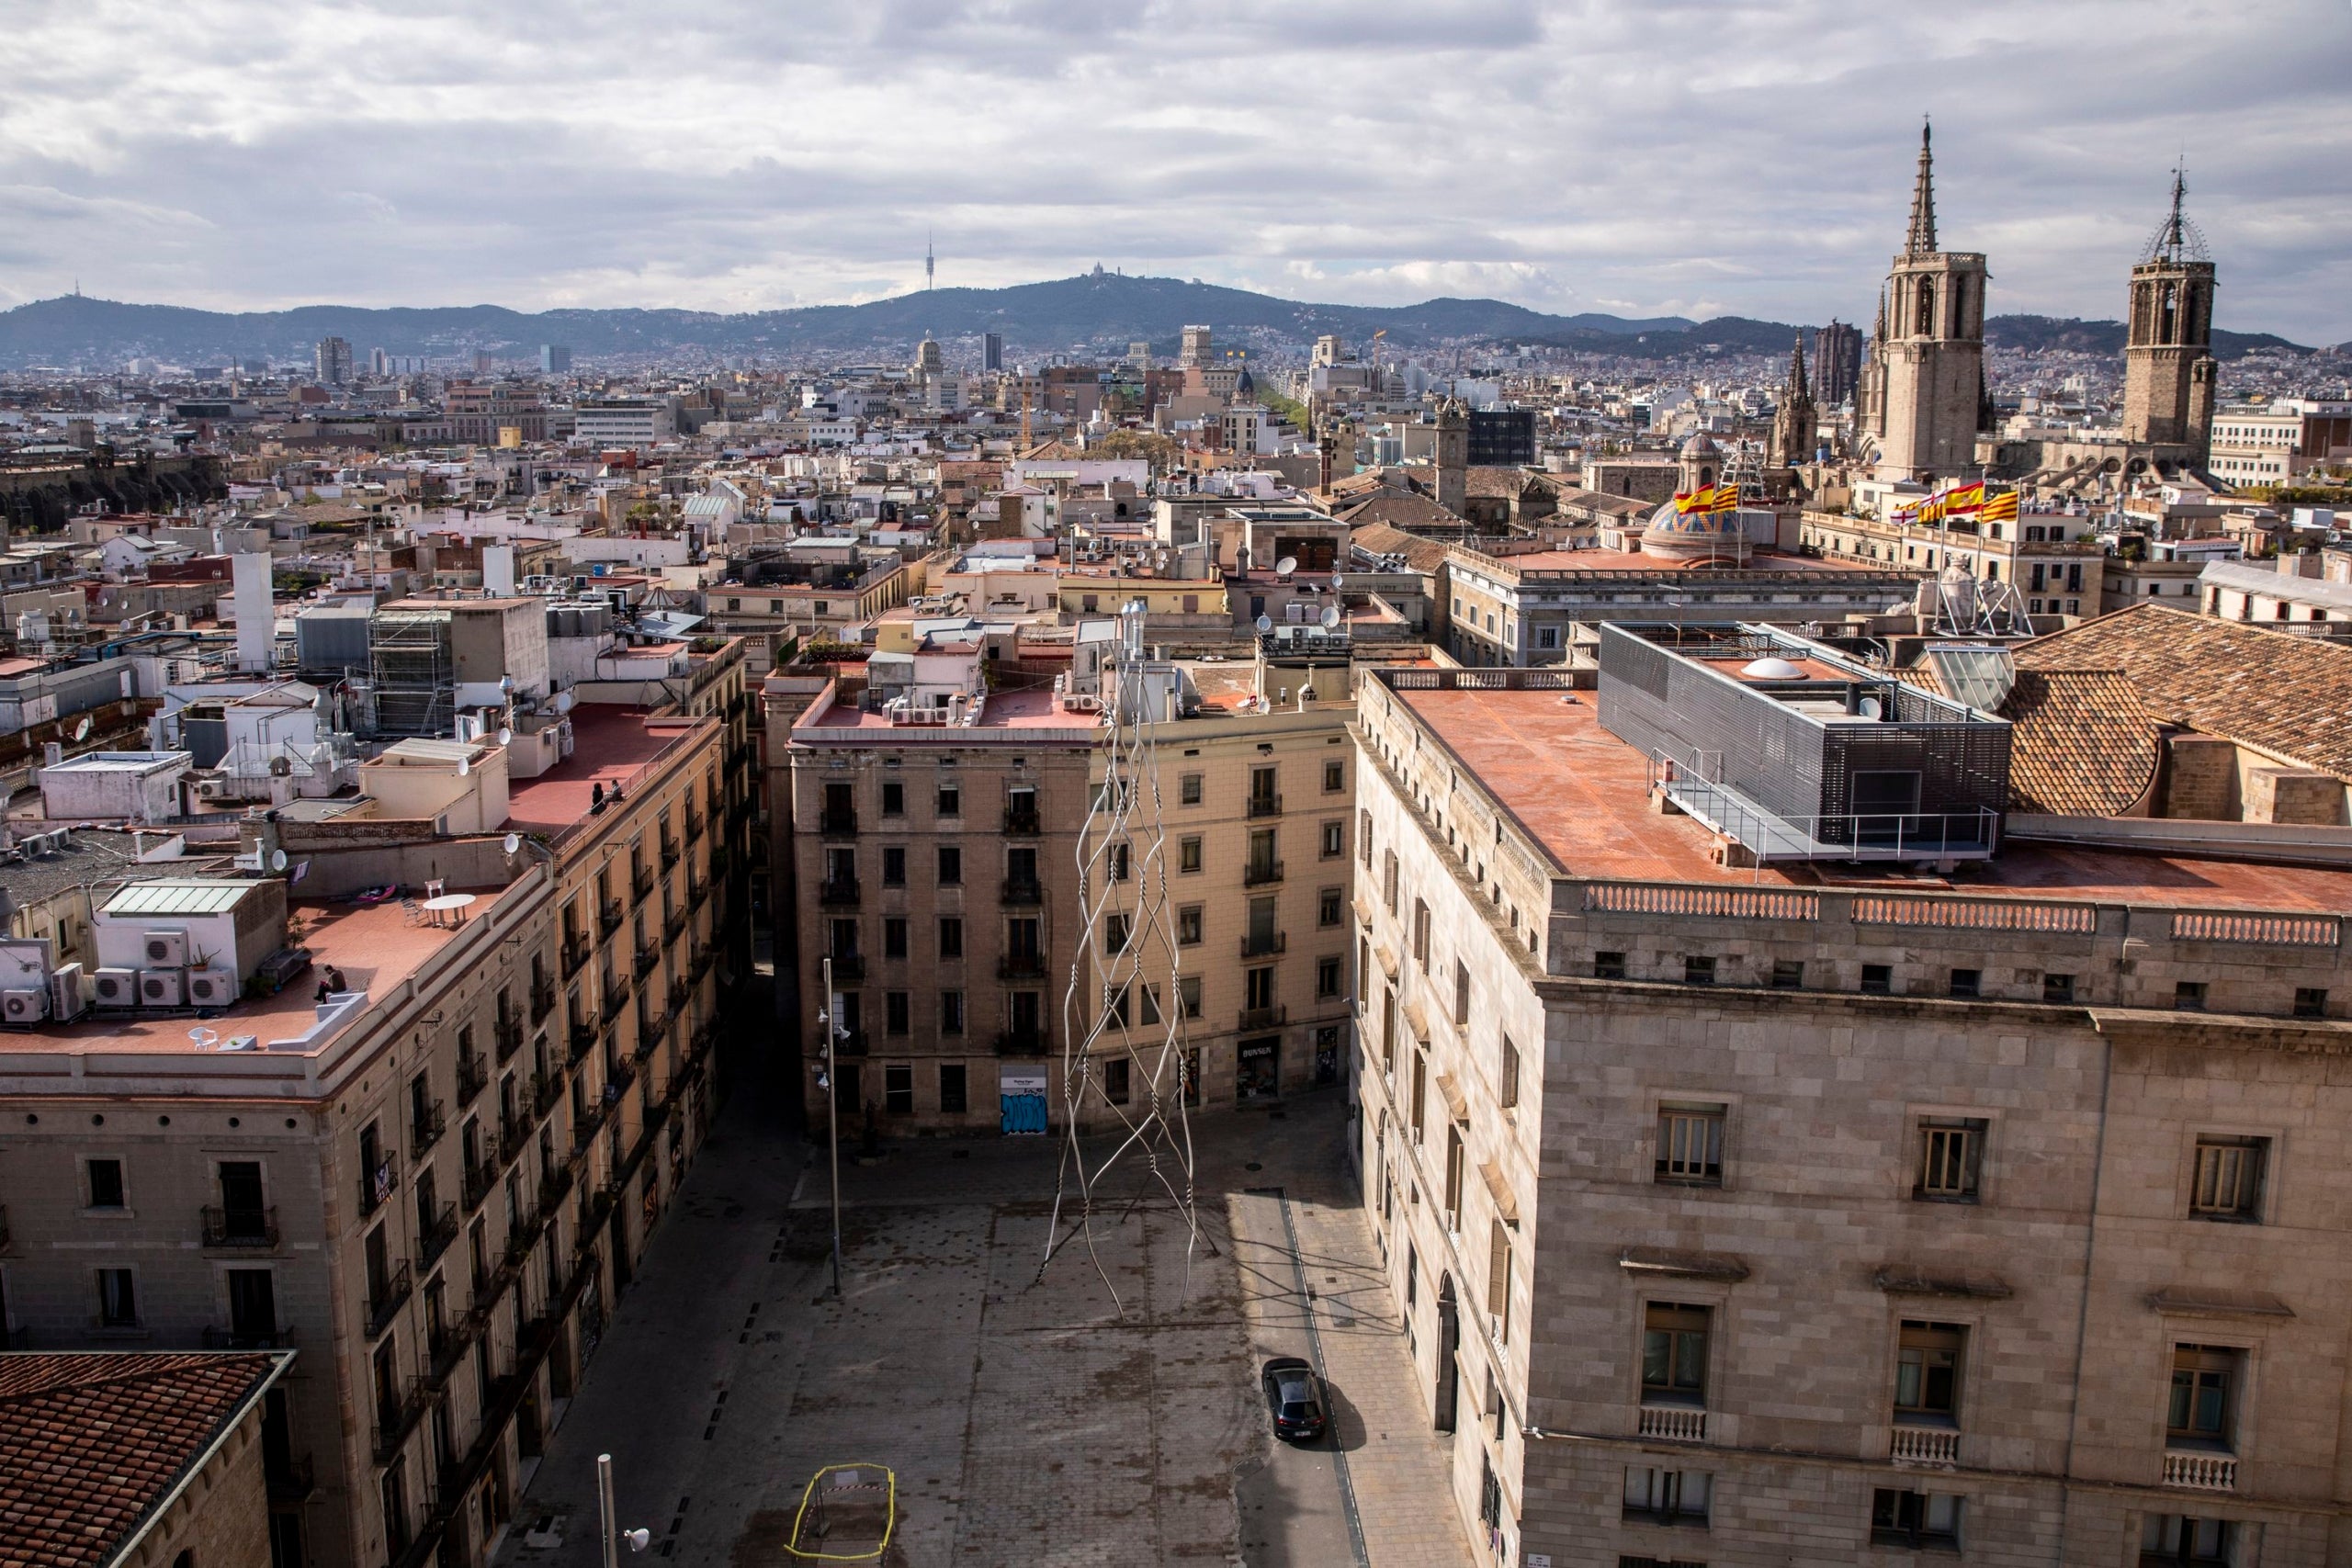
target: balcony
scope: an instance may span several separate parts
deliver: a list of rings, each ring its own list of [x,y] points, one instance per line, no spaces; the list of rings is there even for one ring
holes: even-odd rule
[[[870,1052],[870,1035],[865,1029],[853,1029],[837,1035],[834,1045],[836,1055],[846,1057],[865,1057]]]
[[[1045,1055],[1050,1048],[1050,1029],[1043,1024],[1033,1028],[1005,1030],[996,1036],[997,1055],[1010,1056],[1029,1056]]]
[[[238,1351],[269,1350],[293,1348],[294,1329],[287,1326],[262,1328],[251,1325],[209,1327],[203,1329],[201,1338],[203,1348],[209,1350]]]
[[[631,885],[631,901],[633,905],[642,904],[653,892],[656,885],[655,875],[650,870],[639,869],[632,873]]]
[[[2238,1461],[2235,1456],[2216,1451],[2167,1450],[2164,1457],[2163,1485],[2203,1492],[2234,1492]]]
[[[664,945],[674,945],[684,933],[687,924],[687,914],[682,909],[665,912],[662,922]]]
[[[631,981],[626,971],[607,971],[602,979],[602,1016],[607,1025],[616,1018],[622,1006],[627,1002],[631,993]]]
[[[1702,1408],[1679,1405],[1643,1404],[1639,1410],[1638,1437],[1648,1438],[1695,1443],[1706,1441],[1706,1411]]]
[[[1240,941],[1241,957],[1250,959],[1282,954],[1286,949],[1286,932],[1275,932],[1268,934],[1251,934],[1243,936]]]
[[[312,1456],[308,1453],[294,1455],[289,1453],[275,1463],[268,1462],[266,1456],[266,1486],[270,1498],[280,1501],[299,1501],[308,1498],[315,1489],[315,1469]]]
[[[372,1172],[364,1173],[359,1180],[359,1212],[362,1216],[372,1215],[390,1196],[398,1182],[397,1162],[390,1156],[385,1156]]]
[[[1281,817],[1283,810],[1282,798],[1279,794],[1266,795],[1253,794],[1248,797],[1247,816],[1253,819]]]
[[[209,1206],[200,1210],[202,1246],[208,1249],[266,1249],[277,1247],[280,1238],[274,1208],[227,1208]]]
[[[862,954],[854,953],[830,954],[833,980],[837,983],[863,981],[865,976],[865,964]]]
[[[479,1308],[460,1314],[440,1325],[436,1333],[429,1329],[426,1339],[427,1380],[435,1389],[444,1386],[469,1345],[479,1337],[487,1321],[487,1309]]]
[[[556,993],[553,986],[542,985],[532,991],[530,998],[530,1022],[535,1027],[545,1022],[554,1009],[556,1001]]]
[[[396,1458],[402,1443],[417,1424],[430,1402],[428,1390],[421,1381],[411,1381],[406,1388],[390,1405],[379,1402],[373,1445],[374,1457],[379,1464],[387,1464]]]
[[[559,1100],[563,1087],[560,1075],[535,1071],[531,1076],[533,1112],[535,1117],[544,1118]]]
[[[1006,954],[998,960],[997,974],[1000,980],[1037,980],[1045,978],[1047,973],[1047,958],[1043,953]]]
[[[584,966],[593,949],[588,938],[575,933],[567,933],[561,946],[560,961],[563,978],[569,981]]]
[[[525,1027],[519,1020],[503,1018],[494,1022],[492,1030],[497,1059],[501,1063],[507,1061],[519,1050],[524,1042]]]
[[[538,1203],[542,1216],[551,1219],[571,1190],[573,1182],[572,1173],[568,1166],[559,1166],[549,1173],[539,1188]]]
[[[413,1159],[422,1159],[439,1140],[446,1131],[446,1119],[442,1101],[436,1100],[423,1108],[412,1108],[411,1148]]]
[[[462,1175],[462,1190],[465,1206],[469,1211],[479,1206],[495,1186],[497,1172],[494,1162],[486,1161],[478,1165],[467,1167]]]
[[[1960,1433],[1956,1428],[1898,1424],[1893,1429],[1890,1457],[1896,1463],[1950,1467],[1958,1465]]]
[[[593,1045],[598,1035],[598,1021],[594,1010],[590,1010],[573,1019],[569,1031],[570,1061],[575,1065]]]
[[[1279,1004],[1258,1008],[1246,1008],[1239,1010],[1238,1028],[1244,1032],[1282,1027],[1286,1021],[1286,1007]]]
[[[1033,807],[1024,809],[1008,808],[1003,815],[1003,833],[1008,836],[1036,836],[1042,834],[1042,819],[1039,812]]]
[[[700,840],[704,829],[704,818],[699,815],[690,810],[684,814],[684,838],[689,845]]]
[[[383,1279],[371,1282],[367,1306],[368,1315],[368,1337],[372,1339],[380,1336],[411,1294],[412,1281],[410,1264],[404,1259],[392,1265]]]
[[[825,809],[820,812],[819,830],[821,835],[833,836],[854,835],[857,832],[856,815],[854,809],[844,810]]]
[[[699,909],[708,896],[707,882],[694,876],[690,874],[687,882],[686,900],[689,910]]]
[[[854,876],[827,878],[820,884],[819,904],[828,907],[854,907],[860,902],[862,890],[859,879]]]
[[[599,913],[600,939],[607,939],[619,930],[625,917],[623,903],[617,898],[605,898]]]
[[[1279,861],[1258,861],[1248,863],[1245,868],[1244,882],[1247,886],[1265,886],[1279,883],[1283,880],[1283,864]]]
[[[1041,905],[1043,900],[1043,884],[1035,879],[1007,879],[1001,885],[1001,904],[1009,907],[1034,907]]]
[[[695,953],[691,965],[691,975],[694,981],[698,982],[707,975],[715,964],[717,958],[717,949],[707,947]]]
[[[640,1013],[634,1055],[640,1063],[659,1046],[671,1021],[672,1015],[665,1010],[648,1017]]]
[[[680,858],[680,852],[677,841],[664,838],[659,844],[658,857],[661,870],[665,873],[674,868]]]
[[[635,976],[641,980],[650,974],[660,962],[660,953],[658,948],[648,946],[635,949],[633,964]]]
[[[478,1053],[466,1052],[459,1055],[457,1063],[457,1095],[461,1108],[470,1103],[487,1084],[487,1066]]]
[[[436,1216],[423,1229],[418,1240],[418,1268],[420,1271],[429,1269],[432,1265],[458,1236],[459,1227],[455,1203],[445,1203]]]
[[[607,1119],[613,1102],[599,1099],[589,1102],[574,1122],[572,1156],[576,1158],[584,1154],[593,1145],[594,1136]]]
[[[673,1016],[683,1015],[692,997],[692,983],[684,976],[673,978],[668,992],[668,1010]]]
[[[605,1092],[607,1100],[617,1100],[619,1094],[635,1081],[638,1075],[633,1057],[619,1057],[608,1063]]]

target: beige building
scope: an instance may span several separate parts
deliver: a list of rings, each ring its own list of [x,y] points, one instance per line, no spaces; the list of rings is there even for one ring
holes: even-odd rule
[[[1882,479],[1957,478],[1973,463],[1984,393],[1983,344],[1988,269],[1984,254],[1940,251],[1938,243],[1928,135],[1924,128],[1905,247],[1893,261],[1863,375],[1858,416],[1864,442]]]
[[[2087,516],[2027,513],[2013,522],[1981,524],[1971,518],[1926,525],[1882,520],[1878,517],[1808,510],[1802,514],[1801,547],[1828,562],[1882,566],[1912,574],[1934,574],[1954,566],[1974,580],[2012,584],[2030,615],[2082,616],[2099,614],[2108,558]]]
[[[2324,1564],[2352,1556],[2343,1504],[2346,1129],[2343,929],[2352,874],[2265,861],[2259,844],[2221,860],[2003,840],[1984,793],[2014,768],[2044,784],[2132,732],[2069,727],[2010,757],[2012,725],[1921,697],[1814,644],[1606,628],[1598,672],[1373,671],[1359,699],[1358,1077],[1364,1196],[1436,1426],[1453,1433],[1453,1497],[1482,1562],[1596,1565],[1966,1562]]]

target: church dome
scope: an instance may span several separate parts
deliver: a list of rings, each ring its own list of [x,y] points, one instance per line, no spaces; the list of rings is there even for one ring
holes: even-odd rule
[[[1255,389],[1254,380],[1245,367],[1240,371],[1234,385],[1233,397],[1236,401],[1245,400],[1254,396]]]
[[[1747,559],[1749,545],[1737,513],[1682,513],[1670,501],[1657,507],[1640,536],[1640,553],[1666,559],[1740,564]]]
[[[1679,457],[1684,459],[1716,457],[1720,455],[1720,448],[1704,430],[1694,433],[1679,448]]]

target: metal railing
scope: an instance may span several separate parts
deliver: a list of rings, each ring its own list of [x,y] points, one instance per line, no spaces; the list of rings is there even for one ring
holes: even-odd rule
[[[1247,816],[1250,818],[1264,818],[1277,817],[1283,814],[1283,797],[1278,794],[1264,795],[1253,794],[1248,797]]]
[[[1244,884],[1250,886],[1261,886],[1281,882],[1283,878],[1283,863],[1279,861],[1259,861],[1248,863],[1245,868]]]
[[[1277,1004],[1264,1007],[1241,1009],[1239,1012],[1238,1028],[1243,1031],[1260,1030],[1283,1026],[1286,1021],[1286,1007]]]
[[[1042,979],[1047,975],[1048,960],[1043,953],[1017,953],[1003,955],[998,960],[997,974],[1000,980]]]
[[[371,1215],[389,1199],[398,1184],[399,1175],[396,1159],[386,1155],[373,1171],[364,1173],[359,1179],[359,1213],[364,1216]]]
[[[460,1053],[457,1062],[456,1077],[458,1100],[461,1108],[477,1097],[487,1083],[487,1067],[479,1053]]]
[[[379,1337],[412,1292],[412,1275],[409,1261],[402,1259],[391,1265],[383,1279],[371,1282],[367,1304],[368,1315],[368,1335],[370,1339]]]
[[[853,810],[845,811],[820,810],[819,829],[822,835],[854,835],[857,831],[856,813]]]
[[[1012,1029],[1000,1032],[996,1038],[996,1052],[1001,1055],[1036,1055],[1047,1053],[1051,1043],[1051,1029],[1041,1025],[1034,1029]]]
[[[1269,934],[1246,934],[1240,940],[1241,956],[1246,959],[1282,954],[1286,949],[1286,932],[1275,932]]]
[[[418,1240],[418,1269],[426,1270],[457,1238],[459,1228],[455,1203],[444,1203],[438,1213],[421,1231]]]
[[[1043,887],[1041,881],[1033,879],[1006,879],[1001,886],[1001,903],[1006,906],[1018,907],[1036,906],[1042,904]]]
[[[200,1210],[202,1243],[207,1249],[251,1248],[265,1249],[279,1246],[280,1235],[274,1207],[252,1208],[228,1208],[209,1205]]]
[[[1008,808],[1003,815],[1003,833],[1009,836],[1036,836],[1042,833],[1042,815],[1034,808],[1025,810]]]
[[[446,1118],[442,1100],[435,1100],[423,1108],[412,1108],[410,1151],[413,1158],[422,1158],[438,1141],[446,1131]]]

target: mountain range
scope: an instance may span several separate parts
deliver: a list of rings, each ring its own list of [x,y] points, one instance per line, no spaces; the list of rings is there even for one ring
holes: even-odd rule
[[[562,343],[585,358],[692,350],[771,358],[878,355],[899,359],[924,334],[948,341],[996,331],[1012,352],[1102,352],[1104,345],[1148,340],[1159,355],[1173,355],[1183,325],[1205,322],[1227,346],[1337,334],[1360,348],[1381,330],[1392,348],[1527,344],[1653,360],[1707,354],[1783,354],[1804,326],[1726,316],[1698,321],[1680,316],[1632,319],[1600,313],[1553,315],[1497,300],[1441,298],[1394,308],[1305,303],[1227,287],[1098,271],[1071,277],[999,288],[940,288],[861,304],[729,314],[674,310],[559,310],[529,314],[494,306],[378,309],[313,305],[281,311],[229,313],[67,295],[0,311],[0,367],[113,367],[141,355],[181,367],[308,358],[319,339],[341,335],[363,362],[370,349],[444,359],[473,352],[535,360],[540,344]],[[2121,322],[2012,315],[1987,321],[1988,340],[1996,345],[2120,354],[2125,331]],[[2259,348],[2310,352],[2276,335],[2214,331],[2214,352],[2226,360]]]

